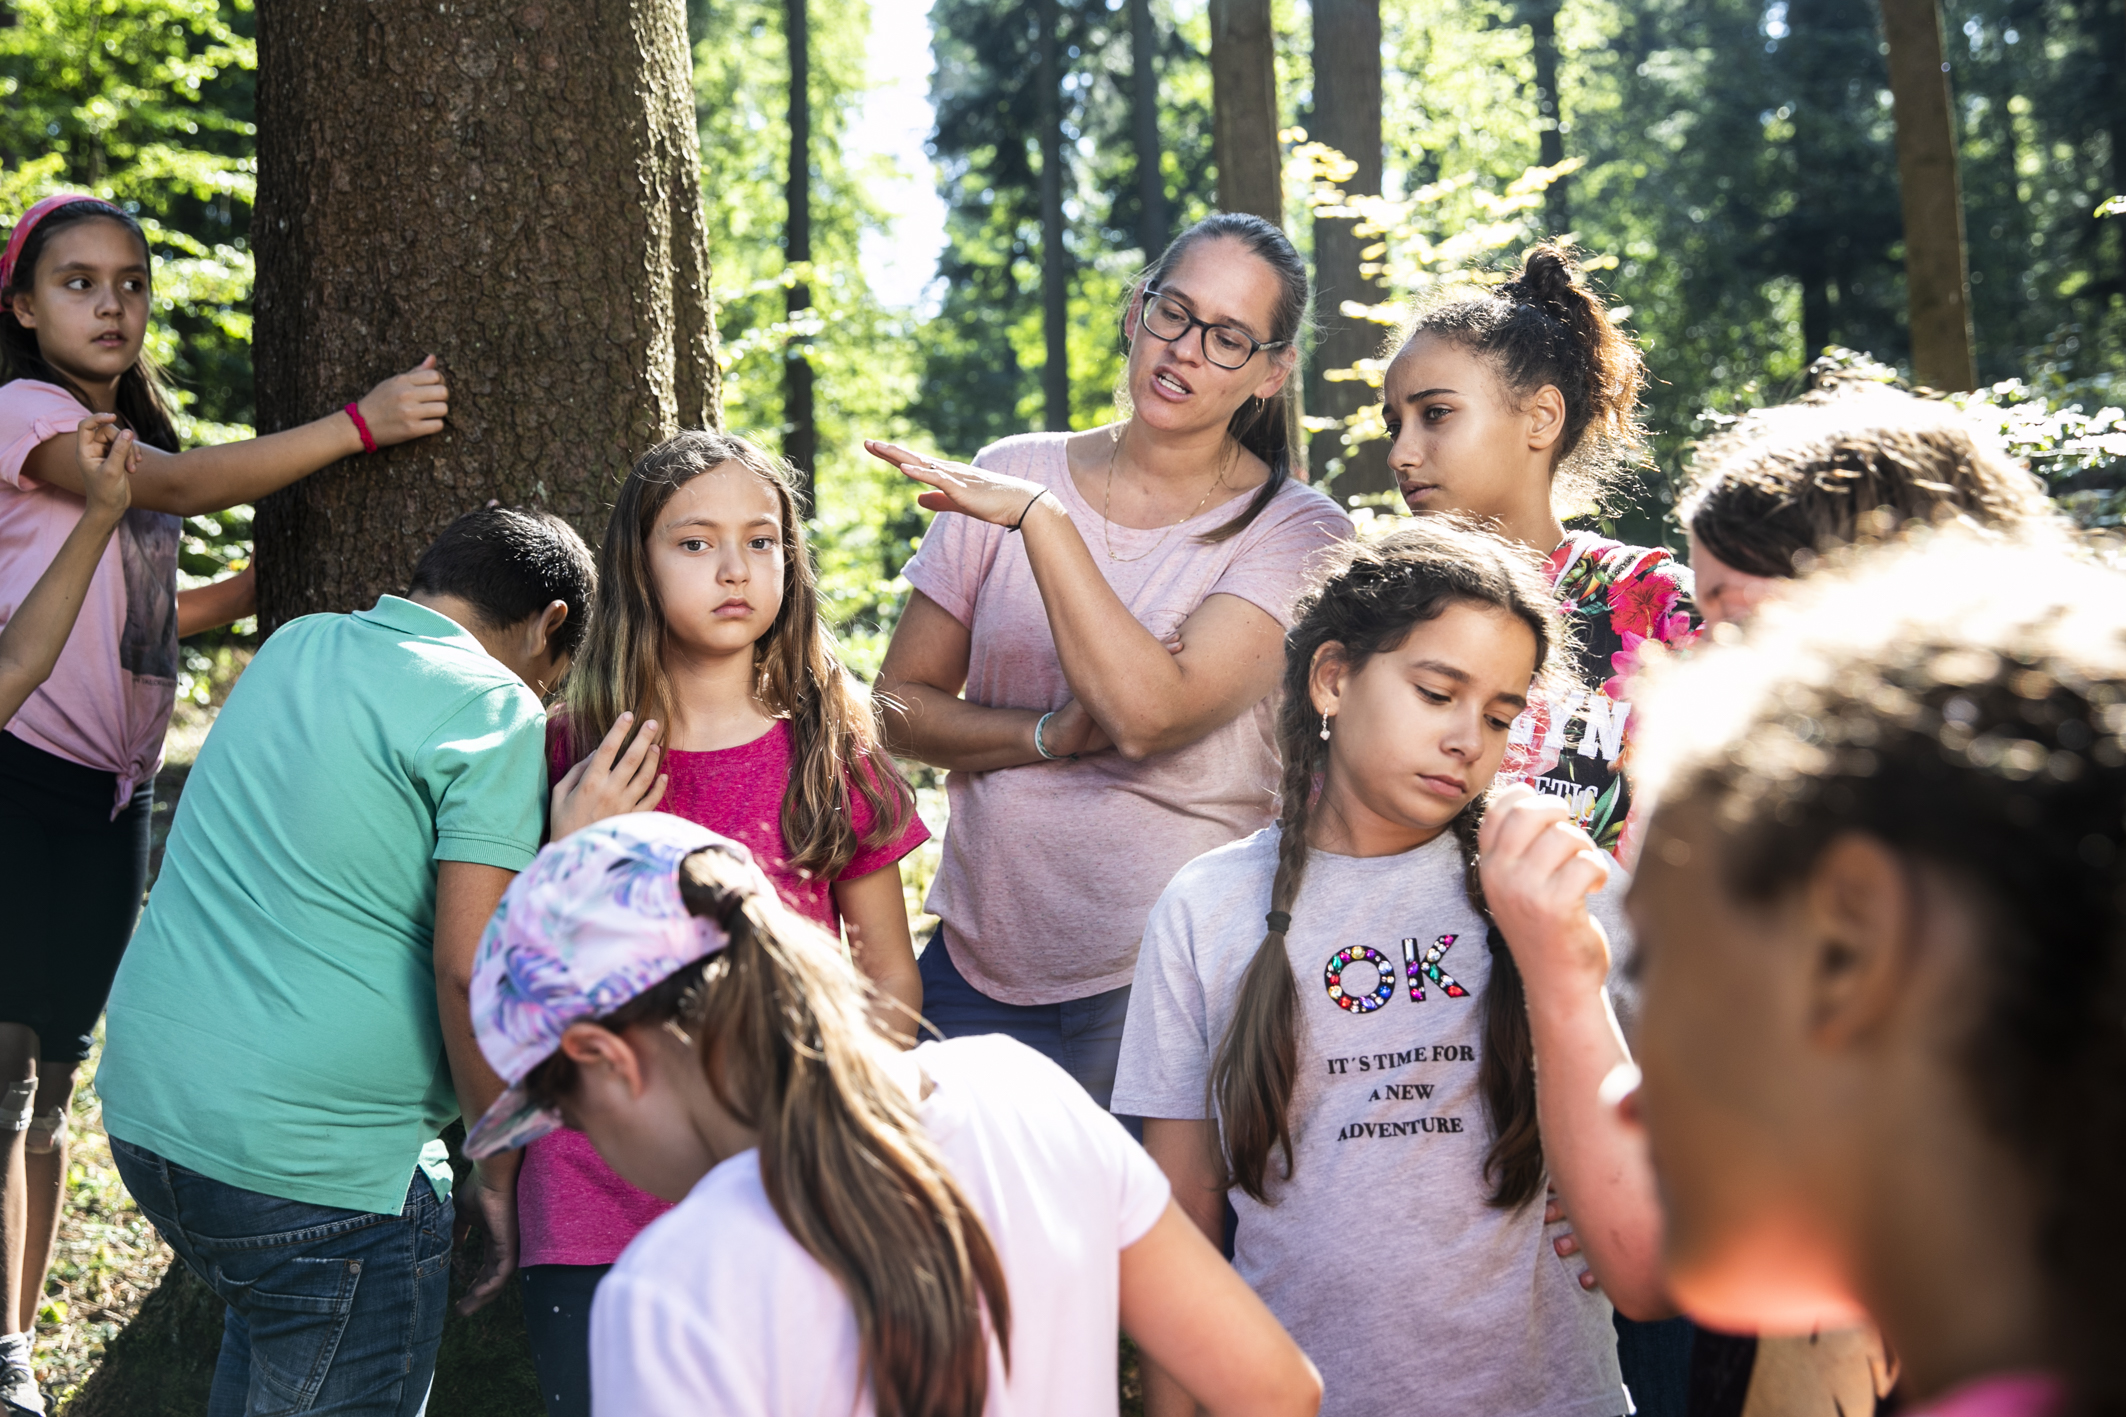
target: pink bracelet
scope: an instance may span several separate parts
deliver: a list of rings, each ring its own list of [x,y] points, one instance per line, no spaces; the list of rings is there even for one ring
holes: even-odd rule
[[[352,421],[360,437],[365,452],[374,453],[380,450],[355,402],[346,403],[344,410]]]

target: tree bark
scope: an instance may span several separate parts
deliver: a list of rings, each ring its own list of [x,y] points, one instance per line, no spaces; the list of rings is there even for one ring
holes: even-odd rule
[[[793,266],[811,262],[809,55],[808,0],[784,0],[789,79],[788,113],[789,147],[786,183],[786,263]],[[800,505],[809,511],[816,505],[815,472],[817,445],[814,405],[814,371],[808,359],[808,338],[793,336],[785,350],[784,456],[799,472]],[[812,304],[808,281],[793,281],[786,293],[786,315],[792,320],[810,312]]]
[[[1213,85],[1214,149],[1219,207],[1225,211],[1253,213],[1282,226],[1283,214],[1274,31],[1269,0],[1210,0],[1211,62]]]
[[[1042,230],[1042,281],[1045,351],[1042,379],[1045,425],[1051,431],[1071,428],[1067,330],[1068,268],[1063,226],[1064,148],[1061,126],[1059,0],[1037,0],[1038,49],[1036,82],[1039,86],[1040,199]]]
[[[1310,136],[1354,161],[1358,170],[1344,185],[1347,194],[1378,196],[1382,190],[1382,26],[1379,0],[1313,0],[1313,113]],[[1380,304],[1389,297],[1382,286],[1362,273],[1361,251],[1373,238],[1357,238],[1352,219],[1316,217],[1313,224],[1316,274],[1317,368],[1324,371],[1346,368],[1379,354],[1384,332],[1379,324],[1342,315],[1343,301]],[[1317,434],[1311,460],[1317,468],[1340,456],[1345,464],[1333,485],[1340,495],[1393,490],[1384,441],[1375,440],[1346,455],[1338,433]],[[1364,382],[1323,380],[1308,392],[1308,404],[1323,414],[1344,418],[1378,396]]]
[[[1162,252],[1169,238],[1158,120],[1157,32],[1150,0],[1128,0],[1132,32],[1132,120],[1139,195],[1139,241],[1147,264]]]
[[[1565,160],[1562,139],[1562,116],[1556,22],[1561,0],[1526,0],[1522,11],[1530,28],[1536,95],[1543,122],[1539,132],[1539,163],[1551,168]],[[1554,181],[1545,194],[1545,218],[1551,234],[1562,234],[1570,230],[1568,177]]]
[[[1894,109],[1903,221],[1913,375],[1917,384],[1943,390],[1969,390],[1976,387],[1964,222],[1955,131],[1937,0],[1880,0]]]
[[[612,487],[637,453],[677,428],[718,422],[717,377],[689,58],[680,0],[368,0],[261,0],[259,7],[259,171],[254,343],[260,428],[269,432],[319,416],[433,351],[451,382],[451,420],[442,434],[338,464],[262,501],[256,523],[262,629],[312,611],[350,611],[404,586],[419,552],[454,516],[492,500],[552,509],[596,540]]]

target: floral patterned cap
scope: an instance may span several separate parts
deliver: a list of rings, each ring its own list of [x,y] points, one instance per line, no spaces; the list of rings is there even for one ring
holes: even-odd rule
[[[479,942],[470,987],[470,1014],[481,1051],[510,1087],[470,1129],[464,1148],[475,1159],[524,1145],[565,1125],[557,1112],[532,1102],[523,1080],[555,1051],[570,1024],[607,1015],[691,963],[726,947],[729,937],[715,921],[691,914],[680,895],[678,872],[685,857],[714,848],[751,860],[746,847],[668,813],[646,812],[602,820],[547,846],[509,887]]]

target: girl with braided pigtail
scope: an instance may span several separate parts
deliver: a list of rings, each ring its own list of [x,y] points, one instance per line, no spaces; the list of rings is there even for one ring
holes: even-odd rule
[[[1216,1236],[1229,1199],[1236,1217],[1234,1264],[1325,1375],[1323,1413],[1613,1417],[1628,1411],[1611,1327],[1612,1300],[1645,1314],[1661,1305],[1651,1175],[1598,1116],[1601,1077],[1627,1057],[1604,991],[1563,995],[1551,975],[1617,937],[1621,876],[1558,803],[1519,786],[1491,793],[1511,725],[1564,647],[1540,564],[1505,539],[1454,518],[1427,518],[1341,550],[1299,606],[1288,637],[1277,736],[1283,769],[1278,824],[1184,866],[1151,913],[1132,990],[1114,1107],[1145,1118],[1145,1143],[1196,1224]],[[1155,1371],[1147,1376],[1147,1413],[1189,1411]],[[1556,1208],[1540,1205],[1548,1182],[1584,1233],[1588,1274]]]

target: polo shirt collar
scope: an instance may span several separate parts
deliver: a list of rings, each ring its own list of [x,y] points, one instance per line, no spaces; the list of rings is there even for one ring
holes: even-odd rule
[[[383,594],[372,609],[353,612],[353,618],[398,632],[457,643],[462,647],[486,655],[486,649],[469,630],[442,613],[399,596]]]

